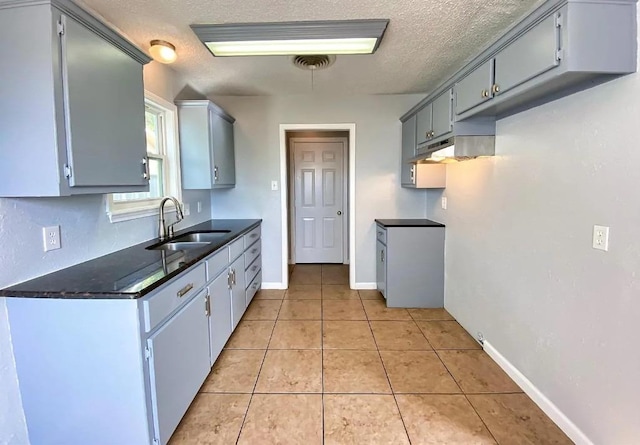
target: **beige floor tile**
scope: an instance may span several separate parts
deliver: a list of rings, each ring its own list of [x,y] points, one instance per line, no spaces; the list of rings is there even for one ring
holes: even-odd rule
[[[418,309],[408,309],[408,311],[412,317],[416,320],[455,320],[444,308],[420,308]]]
[[[310,285],[306,284],[290,284],[289,288],[285,294],[285,299],[291,299],[312,300],[316,299],[318,300],[322,299],[321,285],[317,284]]]
[[[500,444],[536,445],[541,444],[549,445],[554,444],[569,444],[573,443],[535,404],[532,400],[524,394],[493,394],[489,395],[472,395],[467,396],[491,432]]]
[[[245,422],[238,441],[239,445],[273,444],[292,445],[322,445],[322,432],[323,428],[322,413],[322,395],[255,394],[251,401]]]
[[[323,349],[344,349],[367,350],[376,350],[377,348],[368,322],[364,321],[323,321]]]
[[[508,376],[484,351],[468,350],[440,350],[438,354],[459,385],[465,393],[521,392],[520,388],[511,380]]]
[[[367,320],[361,301],[358,299],[356,300],[323,300],[322,304],[323,310],[322,314],[323,320]]]
[[[349,284],[349,265],[322,265],[322,284]]]
[[[280,320],[321,320],[321,300],[285,300],[281,306],[278,318]]]
[[[362,302],[369,320],[412,320],[412,319],[407,310],[402,308],[387,308],[384,300],[363,300]]]
[[[211,372],[200,389],[200,392],[252,393],[265,355],[265,350],[230,350],[228,349],[223,351],[215,363]]]
[[[396,399],[412,445],[430,445],[434,444],[451,445],[488,445],[496,443],[472,407],[463,395],[397,395]]]
[[[325,395],[324,400],[324,423],[325,427],[324,436],[326,445],[372,444],[410,444],[407,436],[393,396],[389,395]]]
[[[384,298],[380,292],[376,290],[359,290],[359,295],[362,300],[377,300],[384,301]]]
[[[378,349],[381,350],[433,350],[414,321],[371,321],[370,323]]]
[[[182,420],[169,442],[170,445],[193,445],[200,444],[221,445],[234,444],[238,437],[251,396],[247,394],[201,394],[197,396]]]
[[[242,319],[245,320],[273,320],[277,319],[279,310],[282,302],[281,300],[269,300],[265,299],[263,300],[254,300],[249,306]]]
[[[321,265],[296,265],[293,270],[290,280],[290,284],[317,284],[321,284],[322,270]]]
[[[238,325],[225,347],[228,349],[266,349],[268,345],[275,322],[276,321],[241,321]]]
[[[481,349],[480,344],[474,340],[458,322],[454,321],[415,321],[434,349]]]
[[[343,285],[339,284],[335,285],[331,284],[330,285],[324,284],[322,286],[322,298],[326,300],[359,300],[360,298],[357,290],[350,289],[348,285]]]
[[[435,352],[425,351],[380,351],[381,356],[394,393],[461,393],[460,389],[438,357]]]
[[[322,393],[322,350],[268,350],[258,380],[255,392],[260,393]]]
[[[387,394],[392,393],[381,361],[377,351],[333,350],[325,350],[323,354],[324,393],[380,393]]]
[[[257,292],[254,299],[263,300],[263,299],[270,300],[276,300],[280,299],[281,300],[284,298],[285,290],[270,290],[272,289],[266,290],[262,289]]]
[[[269,349],[321,349],[321,321],[294,321],[278,320],[276,324],[269,347]]]

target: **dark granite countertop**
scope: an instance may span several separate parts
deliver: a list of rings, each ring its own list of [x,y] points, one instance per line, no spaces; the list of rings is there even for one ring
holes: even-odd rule
[[[213,230],[230,230],[225,236],[203,248],[173,251],[147,250],[146,247],[159,243],[158,239],[149,240],[125,249],[118,251],[0,290],[0,296],[78,299],[137,299],[152,291],[214,252],[227,243],[257,226],[262,220],[248,219],[246,220],[212,220],[183,229],[176,233],[174,238],[191,232]]]
[[[375,222],[385,227],[445,227],[444,224],[439,223],[428,219],[375,219]]]

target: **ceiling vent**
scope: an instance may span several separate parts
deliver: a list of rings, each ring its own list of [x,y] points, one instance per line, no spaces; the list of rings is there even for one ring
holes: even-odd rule
[[[304,70],[309,70],[314,71],[328,68],[330,66],[335,62],[336,57],[333,55],[297,55],[292,58],[292,63],[297,67]]]

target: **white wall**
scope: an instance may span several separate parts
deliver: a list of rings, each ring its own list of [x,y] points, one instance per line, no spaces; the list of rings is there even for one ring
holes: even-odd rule
[[[153,238],[157,236],[157,217],[150,217],[112,224],[108,219],[105,210],[104,196],[99,195],[53,198],[0,199],[0,288],[79,263]],[[0,444],[27,444],[24,419],[17,384],[14,361],[9,338],[9,330],[4,300],[0,299]],[[145,88],[171,102],[186,84],[174,71],[153,61],[145,67],[144,74]],[[210,219],[210,191],[184,191],[183,201],[190,204],[192,212],[178,227],[183,227]],[[61,225],[61,249],[45,253],[42,250],[42,226]],[[199,215],[195,212],[197,200],[203,202],[203,211]]]
[[[263,218],[263,282],[280,283],[282,275],[282,237],[280,191],[270,191],[270,180],[280,180],[280,157],[279,124],[307,124],[356,123],[356,182],[355,243],[356,283],[375,283],[375,245],[374,218],[425,217],[425,192],[400,188],[400,159],[401,125],[398,118],[421,99],[422,95],[360,96],[338,97],[312,95],[258,97],[213,97],[214,101],[236,118],[235,135],[237,186],[230,190],[217,190],[212,193],[212,214],[218,218]]]
[[[440,191],[428,193],[428,216],[446,224],[446,307],[473,335],[478,331],[530,380],[596,444],[640,444],[640,357],[637,340],[640,334],[640,150],[638,144],[640,115],[640,75],[633,74],[498,121],[495,156],[447,166],[448,211],[440,210]],[[611,226],[610,252],[591,249],[593,224]]]

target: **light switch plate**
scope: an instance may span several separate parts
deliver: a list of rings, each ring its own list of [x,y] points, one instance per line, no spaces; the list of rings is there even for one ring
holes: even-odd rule
[[[61,247],[60,240],[60,226],[51,226],[43,228],[43,238],[44,250],[45,252],[62,248]]]
[[[197,201],[197,213],[201,213],[202,209],[202,203],[201,201]]]
[[[441,199],[441,208],[445,210],[447,209],[447,197],[444,197],[444,195]]]
[[[594,225],[593,234],[592,247],[599,250],[608,251],[609,243],[609,227],[605,226]]]
[[[278,182],[277,180],[273,180],[272,182],[271,180],[271,190],[273,191],[277,191],[278,189]]]

